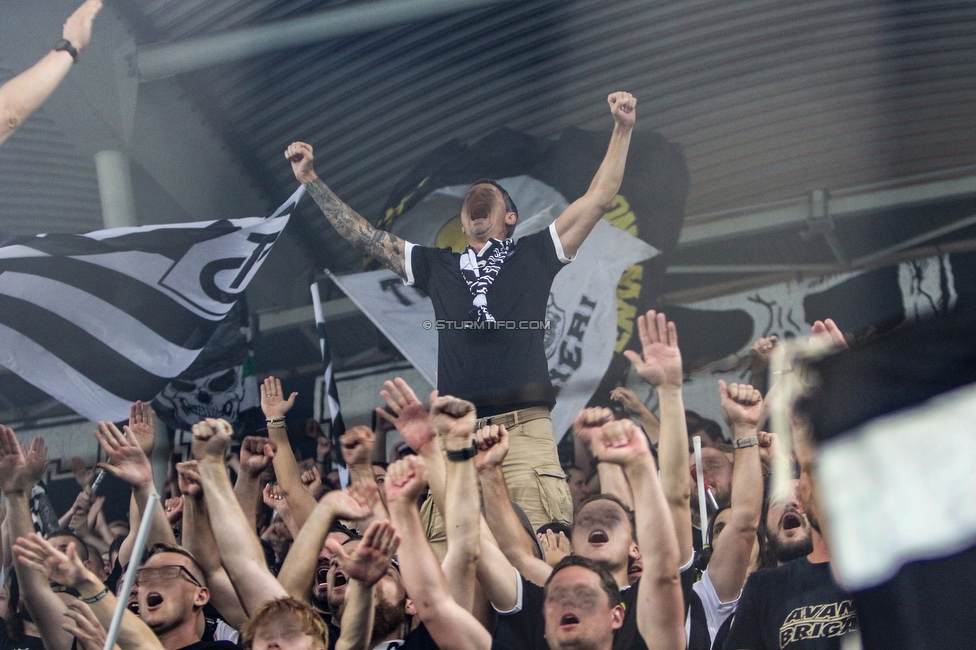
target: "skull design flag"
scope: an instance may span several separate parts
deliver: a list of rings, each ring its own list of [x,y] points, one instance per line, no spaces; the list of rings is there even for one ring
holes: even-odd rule
[[[89,420],[121,421],[128,417],[131,402],[152,399],[196,361],[260,268],[305,190],[301,187],[270,217],[120,228],[81,234],[53,234],[19,238],[0,248],[0,364]]]

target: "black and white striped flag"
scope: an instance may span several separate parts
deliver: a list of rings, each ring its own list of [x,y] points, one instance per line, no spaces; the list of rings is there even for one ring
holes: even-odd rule
[[[54,234],[23,238],[0,248],[0,363],[88,419],[116,421],[127,418],[132,401],[152,399],[167,383],[191,365],[258,270],[305,190],[301,187],[270,217],[111,229],[83,234]]]
[[[345,430],[340,408],[338,392],[333,375],[333,364],[327,338],[324,317],[321,307],[321,301],[318,282],[312,282],[311,291],[316,327],[319,336],[320,348],[323,364],[323,401],[327,403],[331,420],[330,436],[332,440],[334,449],[341,449],[339,440]],[[340,478],[345,468],[345,462],[341,454],[337,454],[337,458],[340,465]]]

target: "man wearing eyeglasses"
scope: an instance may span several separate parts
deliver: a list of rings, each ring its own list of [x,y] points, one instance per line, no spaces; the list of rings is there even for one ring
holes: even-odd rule
[[[167,544],[157,544],[150,549],[149,556],[136,572],[136,588],[138,592],[139,617],[157,635],[165,650],[234,650],[237,646],[229,641],[209,639],[236,638],[236,633],[229,629],[209,631],[203,608],[209,602],[210,594],[204,582],[203,571],[189,552],[181,547]]]

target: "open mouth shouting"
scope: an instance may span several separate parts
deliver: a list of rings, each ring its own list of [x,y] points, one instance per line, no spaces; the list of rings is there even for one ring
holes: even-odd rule
[[[163,602],[163,597],[157,592],[149,592],[146,597],[146,607],[149,612],[157,610]]]
[[[605,531],[597,529],[597,530],[592,531],[588,537],[588,543],[591,545],[599,545],[604,544],[609,542],[609,538],[607,533]]]
[[[316,579],[317,587],[322,588],[328,587],[327,586],[329,565],[327,563],[323,563],[317,568],[316,575]]]
[[[580,621],[577,615],[572,612],[564,612],[560,618],[560,629],[567,630],[575,629],[575,626],[579,625]]]
[[[471,190],[465,198],[465,205],[467,206],[469,218],[473,222],[486,219],[489,217],[493,207],[495,198],[492,188],[480,186]]]
[[[801,518],[796,512],[788,512],[783,515],[780,524],[781,530],[787,531],[802,527],[803,523]]]

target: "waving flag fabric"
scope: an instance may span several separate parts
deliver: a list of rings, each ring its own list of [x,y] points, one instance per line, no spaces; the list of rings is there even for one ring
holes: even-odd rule
[[[41,235],[20,239],[0,248],[0,364],[91,420],[120,420],[126,418],[132,401],[151,399],[192,364],[259,269],[305,190],[301,187],[271,217],[112,229],[83,234]]]

